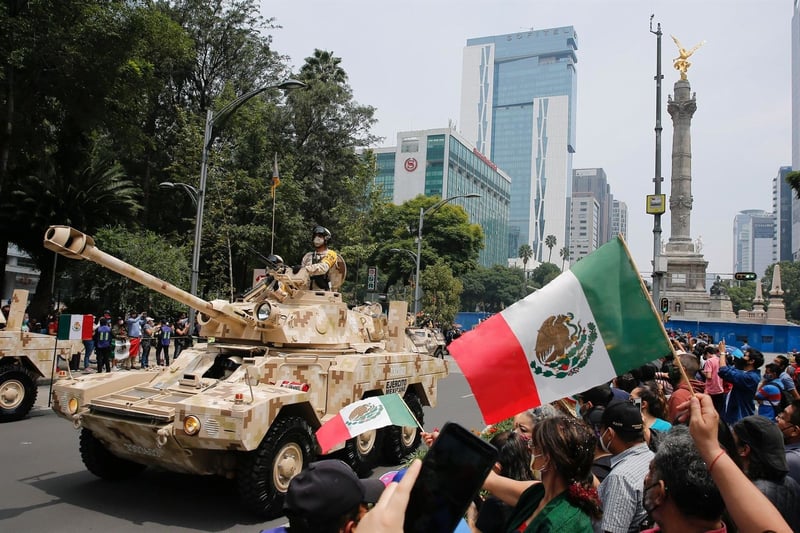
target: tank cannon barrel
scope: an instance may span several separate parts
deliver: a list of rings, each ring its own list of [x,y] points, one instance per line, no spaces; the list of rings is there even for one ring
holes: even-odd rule
[[[43,247],[69,258],[79,260],[84,259],[89,260],[188,306],[211,318],[224,322],[234,321],[241,325],[248,324],[244,318],[226,313],[215,308],[212,303],[200,298],[104,252],[95,247],[94,239],[80,231],[71,227],[54,225],[49,227],[45,234]]]

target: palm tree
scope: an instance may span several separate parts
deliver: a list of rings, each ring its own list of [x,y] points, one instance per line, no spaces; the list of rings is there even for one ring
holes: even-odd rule
[[[551,234],[552,235],[547,235],[545,239],[545,245],[548,247],[549,251],[548,262],[551,262],[552,253],[552,249],[556,246],[557,242],[557,240],[556,236]]]
[[[531,246],[527,244],[524,244],[519,247],[518,256],[522,259],[523,263],[523,270],[525,279],[527,280],[527,264],[529,260],[533,257],[533,250]]]
[[[560,249],[560,255],[562,259],[562,270],[563,272],[565,266],[565,262],[570,259],[570,253],[568,247],[565,246]]]
[[[13,192],[5,196],[0,203],[0,229],[15,227],[13,242],[29,254],[36,263],[42,280],[31,302],[31,312],[41,316],[47,309],[51,294],[49,281],[53,273],[53,255],[42,246],[42,240],[46,229],[52,224],[70,225],[91,235],[100,227],[124,220],[131,220],[142,208],[139,198],[141,193],[139,188],[127,178],[121,165],[105,159],[91,161],[83,171],[72,174],[62,173],[49,161],[37,174],[20,181]]]
[[[334,56],[332,51],[327,51],[315,49],[313,55],[305,58],[305,63],[301,68],[300,75],[303,80],[316,79],[324,83],[331,82],[342,85],[347,82],[347,74],[339,65],[342,59]]]

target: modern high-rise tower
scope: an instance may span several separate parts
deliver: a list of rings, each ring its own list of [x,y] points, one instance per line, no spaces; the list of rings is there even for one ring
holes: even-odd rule
[[[534,260],[543,261],[547,252],[544,242],[548,235],[556,236],[558,249],[568,245],[568,202],[571,195],[572,169],[572,155],[575,151],[577,34],[572,26],[469,39],[464,50],[463,61],[461,110],[459,129],[480,151],[511,176],[511,202],[509,220],[508,257],[517,257],[520,244],[530,244],[534,251]]]

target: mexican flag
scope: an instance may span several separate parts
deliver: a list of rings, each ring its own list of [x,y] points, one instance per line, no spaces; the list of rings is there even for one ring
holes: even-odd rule
[[[94,319],[93,315],[69,315],[63,314],[59,316],[57,334],[58,340],[92,340]]]
[[[114,346],[113,357],[114,360],[122,360],[127,359],[130,355],[131,349],[131,345],[130,341],[126,341],[114,340],[113,342]]]
[[[418,422],[398,393],[380,396],[372,397],[349,404],[344,408],[333,418],[324,423],[316,432],[316,436],[321,448],[321,453],[325,454],[336,445],[365,432],[391,425],[404,426],[419,426]]]
[[[547,285],[485,321],[450,344],[448,349],[469,383],[486,423],[495,423],[530,408],[581,392],[672,352],[671,344],[622,237],[618,236],[574,265]]]

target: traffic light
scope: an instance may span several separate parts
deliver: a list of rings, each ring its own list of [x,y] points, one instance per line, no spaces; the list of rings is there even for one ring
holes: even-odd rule
[[[734,275],[734,279],[740,281],[753,281],[757,279],[757,274],[753,272],[736,272]]]
[[[667,313],[669,310],[669,302],[668,298],[664,297],[660,299],[660,308],[662,313]]]

